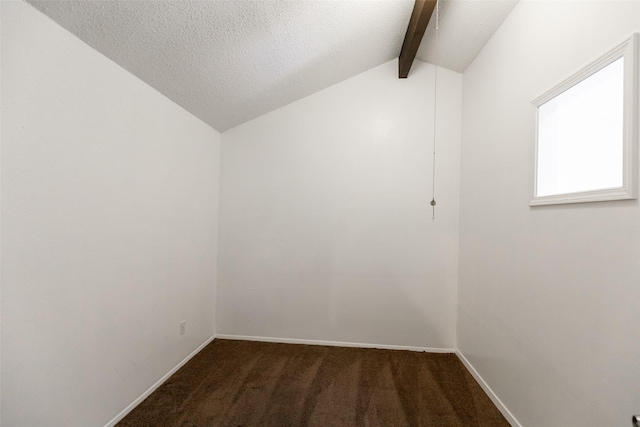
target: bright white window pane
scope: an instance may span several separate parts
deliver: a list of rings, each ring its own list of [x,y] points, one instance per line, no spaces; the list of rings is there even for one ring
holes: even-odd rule
[[[623,186],[623,116],[624,58],[620,58],[584,80],[555,97],[538,108],[538,161],[536,197],[617,188]]]

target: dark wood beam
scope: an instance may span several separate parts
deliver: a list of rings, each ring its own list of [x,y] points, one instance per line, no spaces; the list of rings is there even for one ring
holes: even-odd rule
[[[415,0],[413,11],[409,23],[401,51],[399,58],[399,78],[407,78],[411,67],[431,17],[436,6],[437,0]]]

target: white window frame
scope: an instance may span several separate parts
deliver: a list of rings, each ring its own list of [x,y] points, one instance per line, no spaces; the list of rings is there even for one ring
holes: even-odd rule
[[[529,205],[533,206],[631,199],[638,199],[638,167],[639,111],[640,86],[639,79],[639,33],[634,33],[631,37],[606,54],[536,99],[532,103],[536,108],[535,162],[534,169],[533,197]],[[621,187],[609,189],[542,196],[537,197],[538,151],[539,107],[622,57],[624,57],[623,130],[623,182]]]

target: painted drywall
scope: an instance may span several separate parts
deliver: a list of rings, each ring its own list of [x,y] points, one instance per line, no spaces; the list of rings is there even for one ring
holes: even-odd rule
[[[219,133],[200,121],[91,48],[24,2],[2,2],[2,157],[1,161],[2,331],[2,424],[8,426],[103,426],[214,333],[213,304],[216,275],[216,242]],[[179,336],[179,321],[187,320],[186,334]]]
[[[408,80],[398,80],[395,60],[223,133],[222,149],[218,300],[216,316],[218,334],[296,340],[309,340],[454,349],[458,229],[460,124],[461,112],[461,74],[442,69],[438,73],[438,93],[436,193],[438,204],[434,223],[430,206],[432,181],[434,67],[418,60]]]
[[[633,304],[640,300],[640,211],[638,201],[611,202],[530,208],[533,180],[534,108],[530,102],[640,29],[640,2],[594,1],[547,2],[521,1],[464,75],[461,195],[458,348],[523,426],[626,426],[640,409],[640,369],[639,312]]]

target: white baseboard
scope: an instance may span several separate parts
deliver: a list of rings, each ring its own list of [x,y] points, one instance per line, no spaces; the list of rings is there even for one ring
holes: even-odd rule
[[[502,414],[513,427],[522,427],[521,425],[513,415],[475,369],[458,348],[455,352],[458,357],[486,393]]]
[[[104,426],[106,427],[113,427],[138,405],[160,386],[172,375],[205,347],[217,337],[213,335],[186,357],[167,373],[135,400],[130,404],[115,417]]]
[[[443,348],[418,347],[414,346],[389,345],[347,342],[337,341],[328,341],[301,339],[247,336],[237,335],[216,334],[216,339],[240,340],[295,344],[317,345],[326,346],[347,347],[368,348],[372,348],[396,350],[406,350],[422,352],[437,353],[455,353],[455,349]]]

